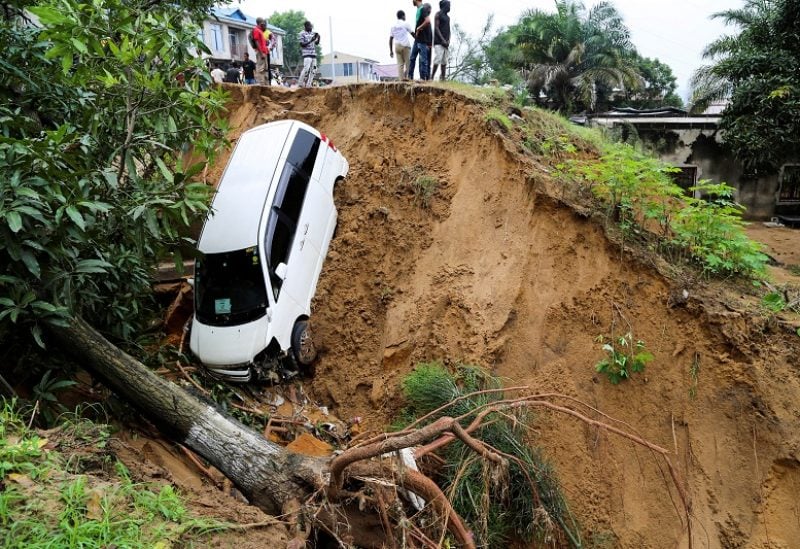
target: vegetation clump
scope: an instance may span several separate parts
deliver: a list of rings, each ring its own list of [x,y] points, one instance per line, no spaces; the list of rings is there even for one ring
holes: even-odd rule
[[[648,156],[625,144],[606,142],[598,159],[571,159],[562,165],[567,175],[589,190],[604,206],[607,219],[617,223],[624,237],[642,242],[673,261],[688,260],[698,265],[705,276],[724,276],[739,275],[752,278],[763,276],[768,258],[761,250],[761,245],[748,238],[744,232],[745,222],[741,219],[744,208],[733,200],[733,188],[725,184],[703,180],[686,190],[677,185],[668,174],[677,170],[656,159]]]
[[[579,529],[560,490],[554,471],[538,451],[529,444],[529,414],[521,408],[488,414],[484,419],[485,423],[472,434],[492,449],[508,458],[507,470],[491,465],[460,441],[452,442],[439,451],[446,461],[440,472],[444,489],[454,508],[473,528],[477,544],[486,547],[497,547],[514,539],[577,546],[581,545]],[[404,425],[433,412],[425,421],[429,423],[444,416],[464,417],[464,428],[490,405],[504,400],[501,383],[498,379],[473,366],[460,366],[453,372],[437,362],[420,364],[404,380],[402,385],[407,405],[401,416]]]
[[[422,175],[414,180],[412,183],[415,203],[419,203],[423,208],[428,209],[439,185],[439,181],[435,177],[428,175]]]
[[[602,335],[597,338],[599,342],[603,343],[602,350],[608,355],[595,365],[596,372],[605,374],[613,385],[617,385],[622,381],[630,379],[633,373],[639,373],[644,371],[646,365],[654,358],[652,354],[646,350],[644,341],[640,340],[634,341],[631,332],[617,338],[606,341]]]

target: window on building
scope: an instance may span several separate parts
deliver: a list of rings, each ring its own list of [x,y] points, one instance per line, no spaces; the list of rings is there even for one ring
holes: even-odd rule
[[[221,24],[210,24],[211,34],[211,46],[213,50],[219,52],[224,51],[224,42],[222,28]]]
[[[353,76],[354,74],[354,70],[353,63],[344,63],[343,66],[343,75],[346,76]]]
[[[800,204],[800,164],[794,165],[784,165],[781,170],[780,175],[780,183],[777,204]]]
[[[696,185],[697,181],[697,176],[698,170],[697,166],[674,166],[678,171],[669,174],[675,184],[682,188],[686,195],[693,196],[693,192],[688,189]]]

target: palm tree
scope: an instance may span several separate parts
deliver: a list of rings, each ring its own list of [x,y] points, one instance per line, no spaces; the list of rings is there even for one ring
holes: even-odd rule
[[[602,2],[587,11],[581,2],[573,0],[556,0],[556,13],[532,10],[524,14],[519,23],[509,30],[514,33],[516,46],[515,60],[526,77],[528,87],[535,99],[544,94],[551,105],[563,112],[573,112],[579,108],[594,110],[597,103],[599,89],[627,88],[640,86],[641,81],[633,62],[637,54],[630,41],[630,33],[618,11],[610,2]]]
[[[710,18],[723,20],[726,25],[739,27],[739,33],[722,36],[708,44],[703,52],[703,57],[713,63],[699,67],[692,76],[691,83],[692,91],[691,96],[692,112],[702,112],[713,102],[729,98],[734,91],[734,80],[730,70],[733,58],[740,52],[748,47],[749,37],[744,31],[766,22],[774,11],[776,2],[769,0],[747,0],[742,8],[726,10],[713,14]]]

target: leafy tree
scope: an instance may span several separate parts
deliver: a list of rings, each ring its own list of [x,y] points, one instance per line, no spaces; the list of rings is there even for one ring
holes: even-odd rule
[[[509,65],[519,71],[526,78],[531,95],[545,104],[566,113],[582,110],[594,111],[598,102],[598,90],[605,89],[638,87],[641,81],[634,63],[636,55],[629,38],[629,32],[621,16],[611,3],[600,2],[587,11],[581,2],[573,0],[557,0],[555,14],[536,9],[523,14],[519,22],[496,37],[493,46],[499,57],[501,71]]]
[[[304,22],[308,19],[303,11],[290,10],[285,12],[276,12],[271,15],[269,19],[270,24],[277,26],[286,31],[283,42],[284,50],[284,66],[288,74],[295,76],[299,75],[303,65],[299,35],[304,29]],[[316,45],[318,65],[321,59],[321,45]]]
[[[637,55],[634,62],[636,69],[643,81],[642,86],[631,90],[627,90],[622,99],[613,100],[614,106],[625,106],[642,109],[650,109],[664,106],[683,107],[683,100],[675,93],[677,88],[677,81],[670,66],[656,59],[647,58]]]
[[[105,0],[88,5],[74,0],[13,1],[4,4],[5,18],[0,21],[0,71],[0,244],[0,342],[29,334],[42,346],[43,322],[62,323],[70,315],[80,315],[108,333],[129,339],[139,328],[150,303],[152,266],[170,254],[181,240],[180,230],[208,208],[209,187],[191,180],[205,165],[193,153],[209,158],[222,143],[225,132],[219,117],[223,106],[224,92],[210,88],[210,78],[197,52],[206,50],[198,38],[198,25],[211,4],[194,0],[165,3],[148,0]]]
[[[703,108],[712,100],[729,96],[729,102],[723,113],[721,125],[726,143],[751,172],[774,172],[786,161],[800,157],[800,25],[800,0],[748,0],[742,9],[722,11],[713,16],[740,28],[739,34],[723,37],[709,44],[704,53],[714,63],[699,70],[693,78],[693,101],[696,111]]]

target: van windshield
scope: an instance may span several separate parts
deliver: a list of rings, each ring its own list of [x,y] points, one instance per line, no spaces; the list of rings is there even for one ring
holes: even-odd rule
[[[198,320],[204,324],[215,326],[228,326],[246,323],[261,317],[266,313],[267,303],[267,291],[257,246],[240,250],[214,254],[205,254],[196,261],[195,274],[195,310]]]

